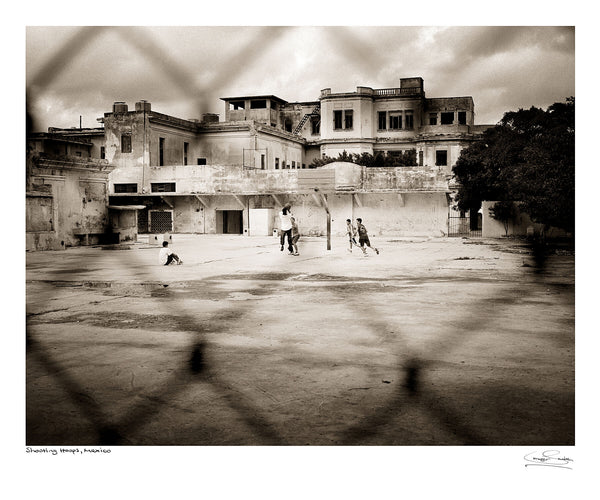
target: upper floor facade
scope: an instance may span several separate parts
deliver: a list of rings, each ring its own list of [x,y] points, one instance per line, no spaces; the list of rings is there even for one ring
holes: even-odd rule
[[[112,110],[99,119],[102,127],[91,129],[49,129],[48,133],[37,134],[29,141],[40,151],[102,159],[114,167],[111,176],[111,186],[123,184],[136,185],[136,192],[152,192],[151,179],[165,178],[156,171],[176,172],[179,180],[205,170],[193,166],[230,167],[252,170],[295,170],[308,168],[313,160],[326,156],[334,158],[341,152],[393,155],[411,150],[416,152],[416,167],[448,176],[462,149],[477,139],[484,127],[474,125],[474,103],[471,96],[426,98],[422,78],[401,78],[398,87],[382,89],[359,87],[353,92],[334,93],[328,88],[322,90],[318,100],[303,102],[288,102],[274,95],[225,97],[225,120],[220,122],[218,114],[206,114],[198,120],[187,120],[156,112],[148,101],[138,101],[131,110],[125,102],[114,102]]]

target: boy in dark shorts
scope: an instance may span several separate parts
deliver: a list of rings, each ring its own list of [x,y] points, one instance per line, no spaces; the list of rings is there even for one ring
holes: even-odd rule
[[[359,245],[363,251],[364,255],[367,255],[366,248],[370,248],[379,254],[379,250],[375,247],[371,247],[366,227],[362,223],[362,219],[357,217],[357,229],[359,237]]]
[[[300,237],[299,232],[298,226],[296,222],[294,217],[291,217],[290,219],[292,227],[291,228],[291,233],[292,237],[291,244],[293,248],[294,252],[293,253],[294,257],[299,255],[297,243]]]
[[[173,262],[177,262],[177,266],[183,264],[183,261],[179,258],[177,254],[173,253],[171,249],[168,246],[168,242],[163,240],[162,247],[160,250],[158,260],[160,265],[169,265]]]

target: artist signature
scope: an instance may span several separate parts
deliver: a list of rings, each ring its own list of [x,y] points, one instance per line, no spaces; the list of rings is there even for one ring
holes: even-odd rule
[[[526,461],[525,467],[550,467],[566,469],[572,469],[571,465],[573,461],[573,459],[566,457],[558,450],[547,450],[540,452],[533,452],[524,456],[524,460]]]

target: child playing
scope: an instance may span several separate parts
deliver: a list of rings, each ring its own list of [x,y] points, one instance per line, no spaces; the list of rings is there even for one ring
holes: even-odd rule
[[[280,243],[281,247],[280,250],[283,251],[284,249],[284,242],[287,234],[289,255],[293,254],[293,249],[291,241],[292,237],[291,230],[291,206],[288,204],[282,208],[282,210],[279,215],[280,221]]]
[[[294,217],[291,217],[290,219],[292,227],[291,228],[292,239],[291,242],[294,252],[293,253],[294,257],[299,255],[297,243],[299,239],[299,233],[298,226],[296,222]]]
[[[379,251],[376,247],[371,247],[366,227],[362,223],[362,219],[357,217],[357,228],[359,236],[359,243],[364,255],[368,255],[366,249],[368,247],[375,251],[379,255]]]
[[[357,243],[355,238],[356,234],[356,230],[354,226],[352,225],[351,220],[352,219],[348,219],[346,220],[347,224],[347,234],[349,238],[349,246],[350,244],[349,252],[352,252],[352,247],[353,245],[358,246],[358,243]]]
[[[178,266],[179,265],[183,264],[183,261],[174,253],[172,251],[168,246],[168,242],[163,240],[162,247],[160,250],[158,259],[160,265],[169,265],[176,260]]]

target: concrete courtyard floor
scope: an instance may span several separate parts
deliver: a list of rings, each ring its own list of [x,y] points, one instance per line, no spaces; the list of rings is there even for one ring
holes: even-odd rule
[[[131,245],[71,248],[61,251],[26,253],[27,356],[26,361],[26,440],[29,445],[574,445],[575,436],[575,276],[574,251],[553,249],[543,269],[537,269],[531,250],[520,240],[371,237],[381,254],[364,257],[358,249],[348,252],[345,238],[334,238],[328,251],[325,238],[301,238],[299,256],[286,255],[273,237],[174,234],[171,248],[185,260],[182,266],[158,266],[158,248],[142,238]]]

